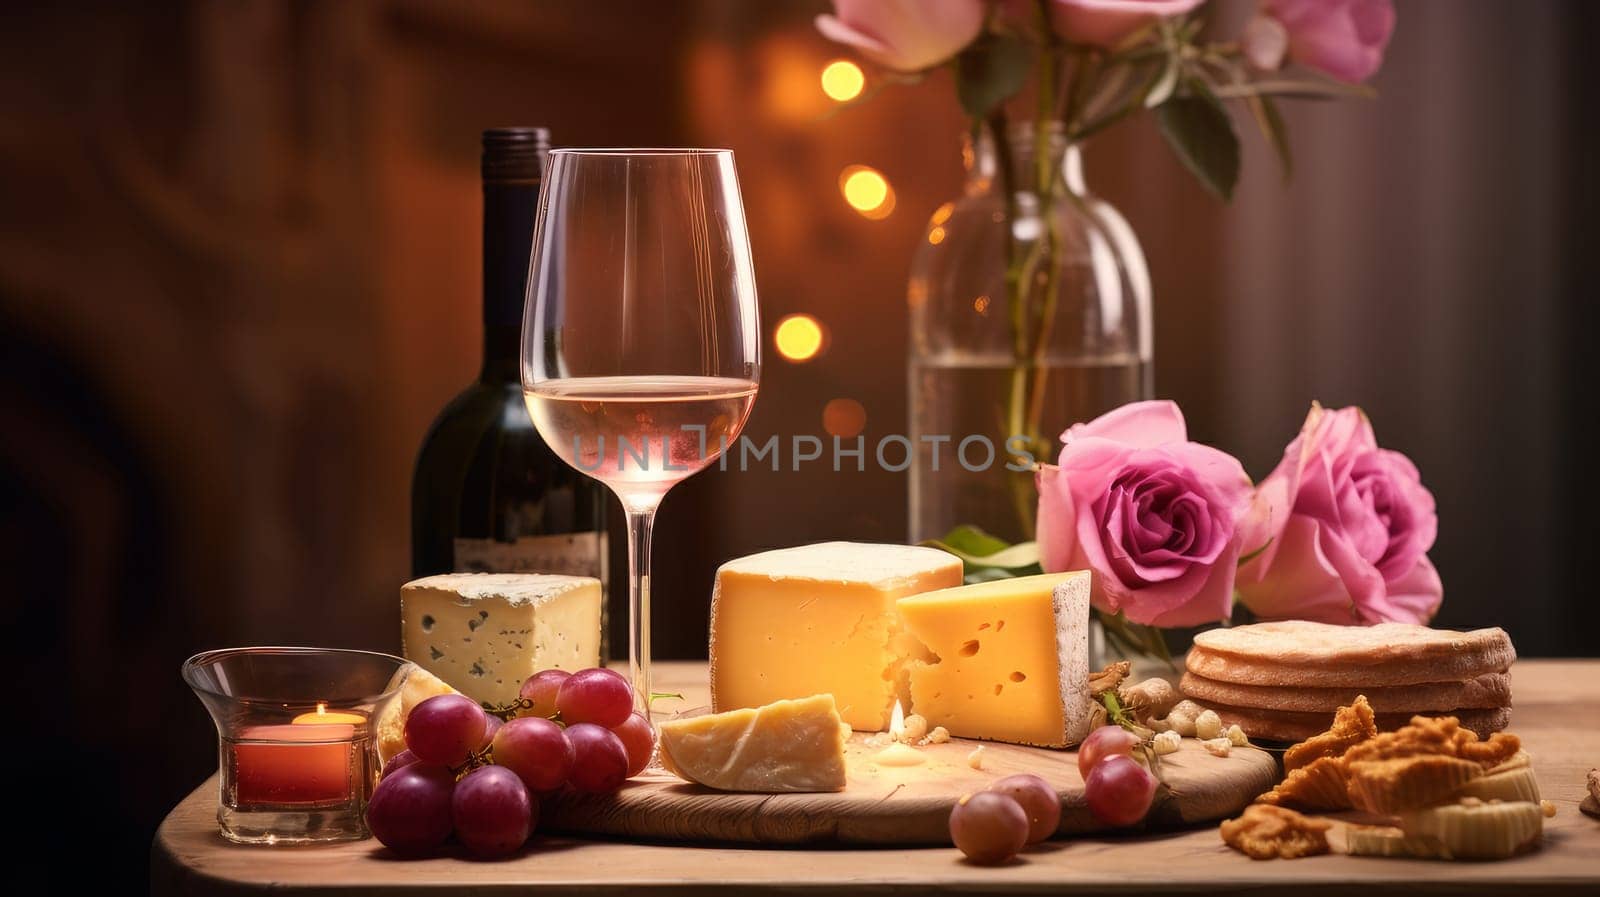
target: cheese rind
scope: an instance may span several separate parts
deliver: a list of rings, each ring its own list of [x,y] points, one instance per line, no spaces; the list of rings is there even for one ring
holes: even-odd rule
[[[601,586],[596,578],[546,574],[476,574],[436,574],[402,586],[402,643],[405,656],[472,699],[501,705],[516,698],[524,679],[543,668],[559,668],[573,671],[599,665]]]
[[[935,658],[910,665],[911,708],[933,724],[946,727],[952,735],[1050,747],[1067,747],[1083,740],[1091,723],[1092,699],[1088,692],[1088,657],[1089,575],[1088,571],[1007,579],[937,591],[900,599],[897,607],[909,631],[925,645]]]
[[[762,706],[774,701],[825,693],[834,696],[840,716],[858,731],[886,730],[894,700],[908,701],[906,670],[909,660],[926,658],[920,646],[906,634],[894,602],[904,596],[961,584],[962,562],[951,554],[927,547],[834,542],[771,551],[731,561],[718,570],[712,597],[710,641],[712,707],[716,711]]]
[[[843,750],[849,731],[842,723],[831,695],[821,694],[798,700],[782,700],[757,708],[744,708],[711,715],[663,722],[659,727],[661,761],[666,768],[686,780],[724,791],[767,793],[822,792],[843,790],[847,782]]]

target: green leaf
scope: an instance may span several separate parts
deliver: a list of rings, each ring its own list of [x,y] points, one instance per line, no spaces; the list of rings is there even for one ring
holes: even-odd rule
[[[974,525],[964,524],[955,527],[938,540],[955,553],[962,553],[977,556],[991,555],[1010,547],[1010,543],[992,535]]]
[[[1160,131],[1179,159],[1210,191],[1225,201],[1229,200],[1239,175],[1240,163],[1239,142],[1226,111],[1206,87],[1197,81],[1186,82],[1186,92],[1170,99],[1155,110]]]
[[[964,111],[975,120],[985,119],[992,110],[1020,91],[1027,79],[1032,65],[1032,53],[1028,44],[1016,36],[990,33],[981,36],[956,58],[955,72],[957,96]]]
[[[1045,570],[1036,564],[1027,568],[980,568],[968,563],[962,573],[962,583],[968,585],[975,585],[981,582],[994,582],[1001,579],[1015,579],[1020,576],[1034,576]]]
[[[1036,542],[1025,542],[1014,545],[1009,545],[975,527],[963,526],[951,531],[943,540],[928,540],[922,544],[941,549],[962,559],[969,567],[1013,570],[1039,566],[1040,552]]]
[[[1011,545],[975,526],[962,525],[953,529],[941,539],[926,540],[921,544],[948,552],[961,559],[964,566],[964,581],[969,584],[1043,573],[1039,550],[1036,542],[1027,542]]]
[[[1284,179],[1288,180],[1293,172],[1293,161],[1287,128],[1275,103],[1271,97],[1263,95],[1256,95],[1249,98],[1247,103],[1263,135],[1274,150],[1279,160]]]

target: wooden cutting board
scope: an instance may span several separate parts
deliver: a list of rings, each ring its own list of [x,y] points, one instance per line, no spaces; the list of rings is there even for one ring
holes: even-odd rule
[[[948,845],[948,817],[960,796],[986,787],[998,777],[1019,772],[1039,773],[1057,788],[1063,803],[1060,834],[1106,831],[1088,812],[1075,752],[960,740],[917,748],[929,759],[915,767],[883,767],[872,760],[882,748],[865,745],[866,735],[854,735],[847,747],[848,785],[844,792],[817,794],[741,794],[720,792],[687,783],[665,772],[642,776],[611,796],[565,794],[542,804],[541,827],[559,832],[676,841],[780,845],[823,843],[862,845]],[[1235,748],[1226,759],[1214,756],[1192,739],[1186,739],[1179,751],[1160,758],[1172,796],[1151,811],[1144,829],[1169,829],[1232,817],[1278,780],[1278,761],[1257,748]],[[974,770],[968,758],[981,744],[981,768]]]

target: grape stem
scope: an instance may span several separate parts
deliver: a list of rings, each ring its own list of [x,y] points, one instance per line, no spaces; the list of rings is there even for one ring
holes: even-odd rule
[[[482,709],[487,713],[497,717],[505,723],[513,718],[522,715],[522,711],[530,710],[533,706],[532,700],[524,697],[520,697],[511,701],[501,704],[494,704],[490,702],[481,702]],[[562,722],[559,710],[545,718],[558,723]]]
[[[458,780],[465,774],[480,767],[494,764],[491,745],[471,753],[465,762],[458,767],[452,767],[451,771],[454,778]]]
[[[1162,789],[1169,790],[1160,766],[1159,755],[1154,751],[1153,738],[1141,735],[1141,731],[1149,731],[1143,727],[1124,709],[1115,689],[1110,689],[1096,696],[1105,708],[1109,721],[1141,736],[1141,742],[1135,747],[1144,757],[1147,767],[1156,778]]]

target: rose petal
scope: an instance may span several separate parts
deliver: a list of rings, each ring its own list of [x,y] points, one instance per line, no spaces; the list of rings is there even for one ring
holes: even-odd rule
[[[1036,537],[1040,550],[1042,568],[1048,572],[1062,572],[1080,568],[1074,566],[1077,554],[1075,506],[1068,479],[1055,465],[1041,465],[1036,477],[1036,486],[1039,496],[1036,524]]]
[[[1340,570],[1324,549],[1323,524],[1314,518],[1293,514],[1276,542],[1276,561],[1250,582],[1239,581],[1240,600],[1262,619],[1300,619],[1346,625],[1362,622]]]
[[[1061,441],[1066,444],[1093,437],[1120,443],[1127,448],[1150,448],[1168,443],[1184,443],[1187,439],[1186,425],[1181,411],[1175,402],[1163,399],[1130,403],[1119,407],[1087,423],[1075,424],[1061,435]]]
[[[1427,624],[1437,612],[1442,602],[1443,588],[1441,579],[1428,557],[1423,554],[1409,573],[1387,585],[1386,595],[1375,603],[1369,614],[1372,622],[1394,621],[1421,624]]]
[[[1235,582],[1237,553],[1233,552],[1209,568],[1209,575],[1201,586],[1189,597],[1158,611],[1131,613],[1128,618],[1134,622],[1165,628],[1197,626],[1224,621],[1231,617]],[[1207,568],[1193,567],[1196,572]]]
[[[817,29],[828,38],[854,47],[878,64],[901,71],[918,71],[937,65],[949,59],[975,39],[982,30],[986,7],[982,0],[835,0],[835,16],[821,15],[816,20]]]
[[[1108,47],[1113,46],[1147,23],[1156,19],[1181,15],[1198,6],[1204,0],[1055,0],[1050,7],[1050,17],[1053,30],[1070,41]]]

